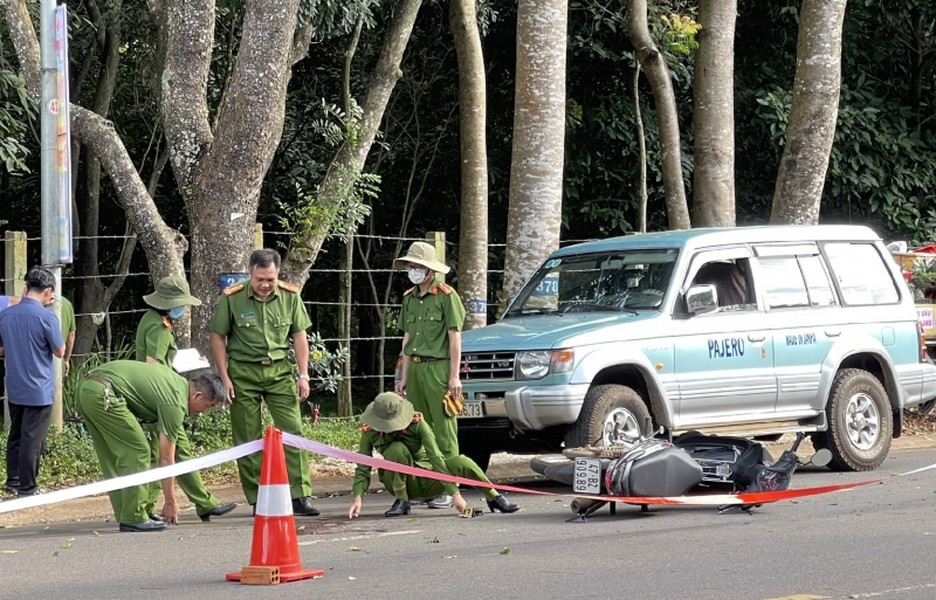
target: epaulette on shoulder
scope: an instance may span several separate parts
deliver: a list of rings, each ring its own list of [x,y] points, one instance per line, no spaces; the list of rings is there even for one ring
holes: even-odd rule
[[[404,292],[403,296],[405,297],[411,294],[417,290],[419,286],[413,286]]]
[[[284,290],[288,292],[298,294],[300,291],[300,287],[297,285],[289,282],[278,280],[277,283],[279,288]]]
[[[245,286],[243,282],[240,282],[227,287],[222,292],[227,296],[231,295],[240,291],[244,289]]]
[[[372,427],[364,423],[361,423],[360,427],[360,431],[365,433],[368,432],[373,431]]]
[[[437,283],[437,288],[445,294],[450,295],[455,291],[454,288],[443,282]]]
[[[422,413],[420,412],[414,412],[413,418],[411,422],[416,423],[423,422],[424,418]]]

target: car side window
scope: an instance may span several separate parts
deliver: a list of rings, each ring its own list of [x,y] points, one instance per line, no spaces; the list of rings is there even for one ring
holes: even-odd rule
[[[823,249],[829,260],[829,264],[845,305],[856,305],[893,304],[900,302],[900,295],[894,280],[877,248],[872,243],[846,242],[831,242],[824,245]]]
[[[768,308],[802,307],[809,306],[830,306],[836,303],[831,284],[819,257],[815,254],[806,256],[776,256],[759,258],[759,263],[764,274],[766,300]]]
[[[754,299],[753,288],[750,284],[748,264],[747,259],[735,259],[733,260],[718,260],[705,263],[699,269],[692,281],[692,285],[710,284],[714,286],[717,294],[717,302],[719,310],[753,310],[757,308]]]

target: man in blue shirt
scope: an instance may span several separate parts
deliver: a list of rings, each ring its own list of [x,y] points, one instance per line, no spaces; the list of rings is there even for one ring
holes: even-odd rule
[[[7,448],[6,468],[7,472],[6,491],[22,496],[29,496],[38,493],[37,479],[40,457],[51,419],[54,390],[52,356],[64,357],[65,347],[59,322],[54,313],[43,308],[55,301],[55,276],[47,268],[35,267],[26,274],[26,290],[20,302],[0,312],[0,353],[5,359],[8,402],[11,420]]]

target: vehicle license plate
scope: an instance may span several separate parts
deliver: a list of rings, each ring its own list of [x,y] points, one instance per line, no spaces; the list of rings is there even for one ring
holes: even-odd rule
[[[462,411],[459,416],[461,418],[479,418],[483,417],[482,402],[465,402]]]
[[[595,495],[600,494],[600,459],[596,458],[580,457],[575,457],[575,463],[573,489],[575,493],[587,494],[591,494]]]

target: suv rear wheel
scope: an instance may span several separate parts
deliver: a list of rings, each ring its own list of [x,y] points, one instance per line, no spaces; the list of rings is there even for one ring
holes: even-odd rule
[[[636,441],[645,433],[644,429],[649,419],[649,410],[640,395],[630,387],[616,384],[594,385],[586,395],[578,420],[570,426],[565,436],[565,448],[588,446],[611,446]]]
[[[880,381],[869,372],[859,369],[844,369],[837,374],[831,389],[827,410],[829,425],[828,431],[812,435],[815,448],[828,448],[833,456],[829,469],[843,471],[861,471],[872,470],[880,466],[888,454],[892,439],[893,427],[891,407],[887,393]]]

